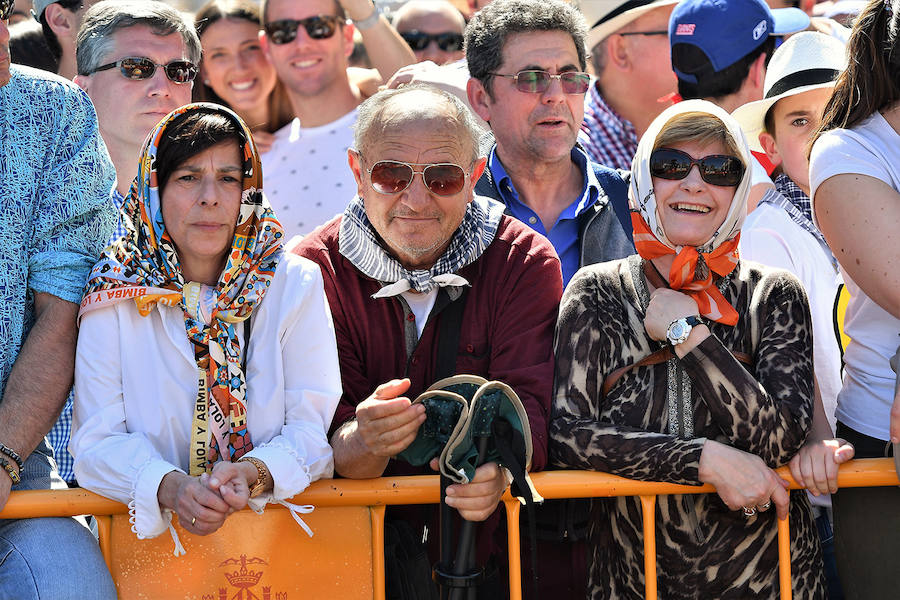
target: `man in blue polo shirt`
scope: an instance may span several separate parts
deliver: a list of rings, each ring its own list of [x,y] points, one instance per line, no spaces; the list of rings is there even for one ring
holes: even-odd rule
[[[592,162],[576,141],[583,118],[584,96],[591,82],[585,71],[587,23],[580,12],[560,0],[496,0],[474,15],[466,30],[466,56],[471,77],[466,90],[471,107],[491,127],[494,142],[488,151],[488,165],[475,188],[475,193],[504,202],[507,213],[549,238],[560,258],[563,280],[566,284],[581,266],[617,259],[634,254],[627,195],[627,172],[616,171]],[[531,597],[577,598],[586,596],[587,567],[584,539],[589,521],[588,501],[561,500],[546,502],[536,510],[538,537],[538,584]],[[526,578],[531,565],[525,562]]]
[[[490,125],[495,141],[489,153],[488,167],[475,189],[476,193],[502,201],[507,207],[507,212],[549,238],[561,260],[564,284],[584,265],[621,258],[634,253],[627,203],[627,184],[621,173],[593,163],[575,142],[583,119],[584,95],[591,82],[586,72],[586,22],[579,12],[562,1],[497,0],[475,14],[466,31],[466,49],[470,78],[467,89],[469,102],[475,112]]]

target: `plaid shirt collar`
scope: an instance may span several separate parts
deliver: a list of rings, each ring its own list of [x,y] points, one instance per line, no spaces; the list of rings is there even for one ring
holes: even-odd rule
[[[785,174],[780,174],[775,181],[775,191],[767,192],[758,204],[769,203],[780,207],[785,210],[792,220],[817,239],[827,251],[834,265],[837,266],[837,262],[832,253],[822,233],[814,223],[812,219],[811,201],[808,195]]]
[[[630,169],[632,160],[637,150],[638,138],[635,128],[632,123],[618,115],[605,101],[595,81],[592,83],[585,98],[584,118],[579,139],[591,160],[611,168]]]

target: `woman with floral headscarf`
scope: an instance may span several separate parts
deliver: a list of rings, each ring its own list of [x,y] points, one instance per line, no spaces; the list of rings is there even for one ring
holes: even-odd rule
[[[156,536],[168,527],[181,548],[170,522],[173,511],[186,531],[204,536],[218,529],[230,513],[249,505],[259,512],[267,502],[281,502],[305,489],[311,481],[332,475],[332,455],[326,435],[341,391],[335,338],[319,269],[311,262],[282,252],[283,232],[262,193],[260,162],[248,129],[232,111],[213,104],[191,104],[170,113],[148,137],[122,218],[129,234],[106,250],[91,273],[81,307],[75,389],[76,396],[72,442],[76,476],[83,487],[128,504],[135,532],[141,538]],[[295,512],[308,512],[309,508],[291,506]]]
[[[633,162],[630,198],[637,256],[580,269],[562,298],[556,341],[557,367],[551,426],[551,459],[560,466],[609,472],[631,478],[694,485],[712,483],[718,494],[659,496],[656,514],[657,575],[660,598],[779,598],[776,520],[790,515],[792,583],[794,598],[824,598],[820,549],[809,505],[803,492],[790,492],[772,469],[786,463],[804,442],[812,417],[811,321],[806,298],[799,282],[791,274],[738,260],[737,245],[749,188],[751,155],[738,123],[712,103],[693,99],[673,106],[658,116],[642,139]],[[645,593],[641,505],[636,497],[594,500],[592,509],[590,598],[643,598]]]

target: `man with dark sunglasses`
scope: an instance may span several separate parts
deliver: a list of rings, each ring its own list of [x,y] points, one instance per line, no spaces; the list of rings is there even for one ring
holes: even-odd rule
[[[474,195],[475,184],[487,161],[477,146],[481,133],[469,109],[457,97],[429,86],[413,85],[378,93],[360,106],[354,146],[348,154],[358,193],[342,215],[304,238],[294,252],[320,264],[337,337],[344,392],[330,430],[336,472],[345,477],[358,478],[435,472],[393,457],[411,444],[425,419],[424,405],[409,402],[438,380],[452,374],[476,375],[508,384],[520,397],[528,415],[533,443],[532,469],[539,470],[546,464],[547,418],[553,369],[552,336],[562,285],[558,259],[548,241],[515,219],[503,214],[503,204]],[[490,462],[477,468],[471,482],[447,487],[447,503],[468,521],[487,521],[477,529],[478,555],[495,555],[501,571],[478,590],[478,598],[505,598],[502,552],[492,540],[500,517],[496,508],[508,482],[496,463]],[[437,510],[416,507],[387,513],[411,524],[420,540],[425,522],[431,563],[437,562]],[[430,598],[426,590],[433,585],[426,574],[415,597]],[[398,573],[387,573],[389,588]]]
[[[447,0],[410,0],[398,9],[392,19],[393,25],[415,53],[417,61],[431,61],[439,65],[454,62],[464,57],[463,44],[463,34],[466,23],[462,14]]]
[[[414,61],[412,52],[386,20],[369,0],[266,0],[261,4],[264,32],[259,39],[285,88],[296,118],[276,132],[272,148],[263,155],[264,186],[268,197],[285,230],[287,237],[305,234],[342,211],[352,197],[354,186],[352,174],[346,167],[346,153],[352,139],[352,127],[356,120],[356,108],[364,96],[348,77],[348,59],[353,49],[354,29],[360,29],[369,57],[385,79],[393,75],[393,70]]]
[[[134,163],[146,136],[163,117],[176,108],[190,102],[192,87],[200,57],[200,43],[193,27],[180,12],[164,3],[154,0],[119,0],[101,3],[86,12],[77,40],[77,60],[78,74],[74,81],[85,90],[97,109],[101,134],[108,148],[118,175],[115,199],[121,205],[135,176]]]
[[[676,78],[671,66],[667,31],[668,19],[677,0],[584,0],[580,5],[589,26],[588,42],[595,81],[586,96],[581,141],[592,160],[611,168],[630,169],[639,139],[655,117],[672,102],[670,97],[676,90]]]
[[[108,197],[114,181],[114,171],[97,129],[96,115],[87,96],[72,83],[46,72],[10,64],[8,20],[12,13],[13,0],[0,0],[0,201],[4,207],[0,227],[0,369],[0,510],[6,506],[12,491],[64,488],[45,437],[62,408],[73,377],[77,312],[85,279],[113,229],[115,217]],[[69,517],[0,520],[0,597],[27,600],[54,598],[69,600],[84,598],[115,599],[117,593],[96,541],[85,524]]]

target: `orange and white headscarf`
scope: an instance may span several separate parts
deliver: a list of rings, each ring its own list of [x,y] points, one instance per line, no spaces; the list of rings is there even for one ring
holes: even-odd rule
[[[738,123],[725,111],[712,103],[701,100],[687,100],[669,107],[654,120],[640,141],[633,162],[629,195],[635,246],[640,256],[646,260],[669,254],[676,255],[668,277],[670,287],[690,295],[697,303],[701,314],[706,318],[733,326],[738,322],[738,314],[717,288],[712,275],[727,276],[738,264],[738,243],[740,230],[746,214],[746,207],[751,185],[752,157],[745,137]],[[722,121],[729,135],[735,140],[745,167],[744,175],[734,194],[729,210],[723,222],[702,247],[678,246],[669,241],[657,213],[657,204],[649,168],[651,155],[658,137],[673,117],[688,112],[708,113]]]

